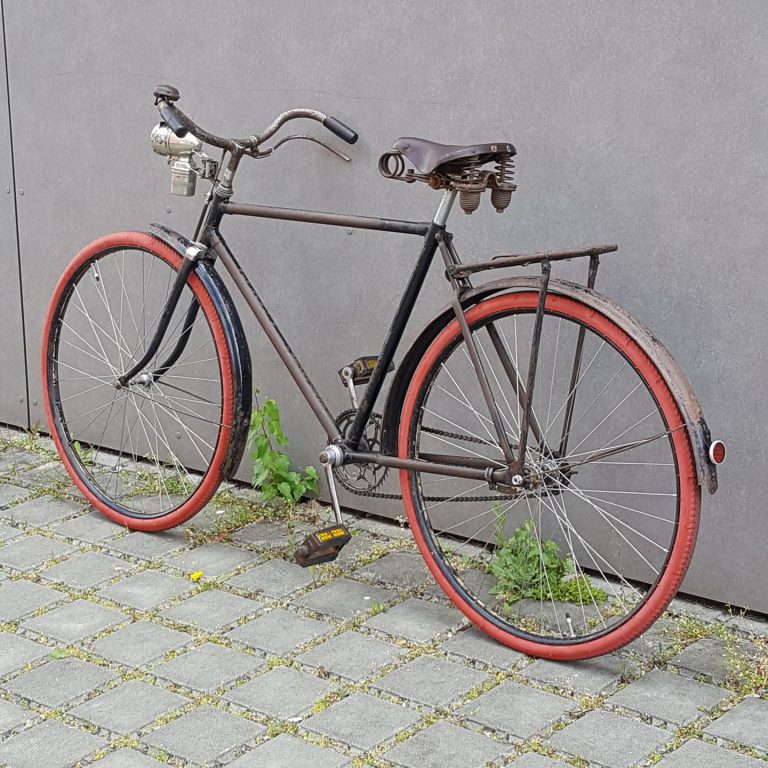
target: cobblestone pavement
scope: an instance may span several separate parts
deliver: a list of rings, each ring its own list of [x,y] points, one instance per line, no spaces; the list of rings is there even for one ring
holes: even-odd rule
[[[289,553],[317,507],[304,507],[294,522],[261,516],[252,491],[229,487],[189,525],[160,535],[129,532],[88,510],[53,457],[49,441],[2,429],[0,440],[0,765],[16,768],[195,766],[267,767],[401,766],[405,768],[500,766],[555,768],[559,766],[760,768],[768,758],[768,625],[756,619],[681,601],[644,636],[616,655],[569,664],[532,659],[496,644],[471,628],[435,587],[406,530],[366,518],[349,520],[356,534],[337,562],[306,571],[289,562]]]

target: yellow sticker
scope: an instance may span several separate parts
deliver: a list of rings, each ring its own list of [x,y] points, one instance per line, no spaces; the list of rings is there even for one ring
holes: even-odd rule
[[[344,529],[338,528],[329,531],[325,531],[318,533],[318,539],[321,541],[327,541],[336,538],[343,537],[345,533]]]

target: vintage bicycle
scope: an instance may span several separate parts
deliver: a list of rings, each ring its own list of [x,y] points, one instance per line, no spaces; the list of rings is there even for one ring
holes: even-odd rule
[[[247,437],[252,398],[250,353],[236,307],[216,268],[221,263],[249,306],[328,437],[321,454],[336,523],[309,536],[295,551],[302,566],[333,559],[349,539],[335,484],[362,495],[383,496],[389,470],[399,472],[400,493],[411,531],[432,574],[455,606],[491,637],[526,653],[557,659],[585,658],[615,650],[638,636],[660,615],[678,589],[691,559],[697,534],[702,486],[714,494],[725,445],[712,439],[695,396],[682,371],[656,337],[618,305],[593,290],[601,257],[618,246],[498,256],[475,263],[462,263],[447,224],[456,200],[466,213],[474,212],[486,191],[495,210],[504,212],[512,199],[515,147],[508,142],[458,146],[405,137],[380,157],[379,170],[385,178],[428,185],[442,194],[432,221],[405,221],[240,203],[233,198],[236,173],[243,158],[267,159],[288,140],[308,139],[346,157],[320,138],[297,134],[266,144],[288,121],[308,117],[351,145],[358,135],[339,120],[312,109],[291,109],[261,132],[241,139],[220,137],[202,129],[178,108],[179,90],[163,84],[153,94],[162,119],[152,132],[152,148],[171,163],[173,194],[193,195],[198,177],[211,183],[192,239],[157,224],[147,232],[120,232],[99,238],[76,255],[57,284],[44,327],[42,375],[50,431],[69,474],[90,503],[108,517],[134,530],[157,531],[178,525],[198,512],[240,464]],[[421,239],[421,248],[379,355],[359,357],[339,370],[352,407],[334,416],[300,363],[220,232],[227,216],[248,216],[408,234]],[[394,366],[395,355],[431,263],[439,252],[451,298]],[[551,278],[553,263],[583,258],[588,266],[585,286]],[[534,266],[537,274],[475,282],[492,270]],[[203,152],[203,144],[223,150],[218,162]],[[391,378],[382,409],[376,411],[389,373]]]

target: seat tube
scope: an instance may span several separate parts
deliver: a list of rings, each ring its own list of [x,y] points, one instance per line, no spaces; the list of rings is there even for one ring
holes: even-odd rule
[[[439,206],[433,219],[433,223],[440,227],[445,227],[457,195],[458,194],[456,190],[445,190]]]

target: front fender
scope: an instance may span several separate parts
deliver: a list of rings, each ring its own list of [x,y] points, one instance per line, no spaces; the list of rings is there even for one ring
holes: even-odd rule
[[[247,439],[251,413],[252,387],[251,359],[245,334],[236,308],[228,290],[210,261],[203,259],[195,261],[194,270],[208,292],[220,316],[231,354],[236,406],[232,434],[227,455],[222,465],[222,478],[227,479],[237,471],[243,455]],[[150,224],[151,235],[158,238],[178,252],[183,258],[187,248],[194,244],[179,233],[160,224]]]
[[[698,482],[712,494],[716,492],[718,485],[716,469],[709,459],[709,448],[712,440],[699,403],[686,376],[663,344],[641,323],[615,302],[584,286],[560,280],[550,280],[549,292],[577,300],[610,319],[642,347],[657,367],[681,409],[694,452]],[[419,362],[436,336],[454,317],[453,308],[448,304],[429,322],[403,358],[390,387],[384,410],[382,428],[382,447],[385,453],[396,454],[399,419],[408,386]],[[539,277],[512,277],[488,282],[465,293],[462,298],[462,307],[466,309],[495,294],[516,291],[539,290],[541,283]]]

